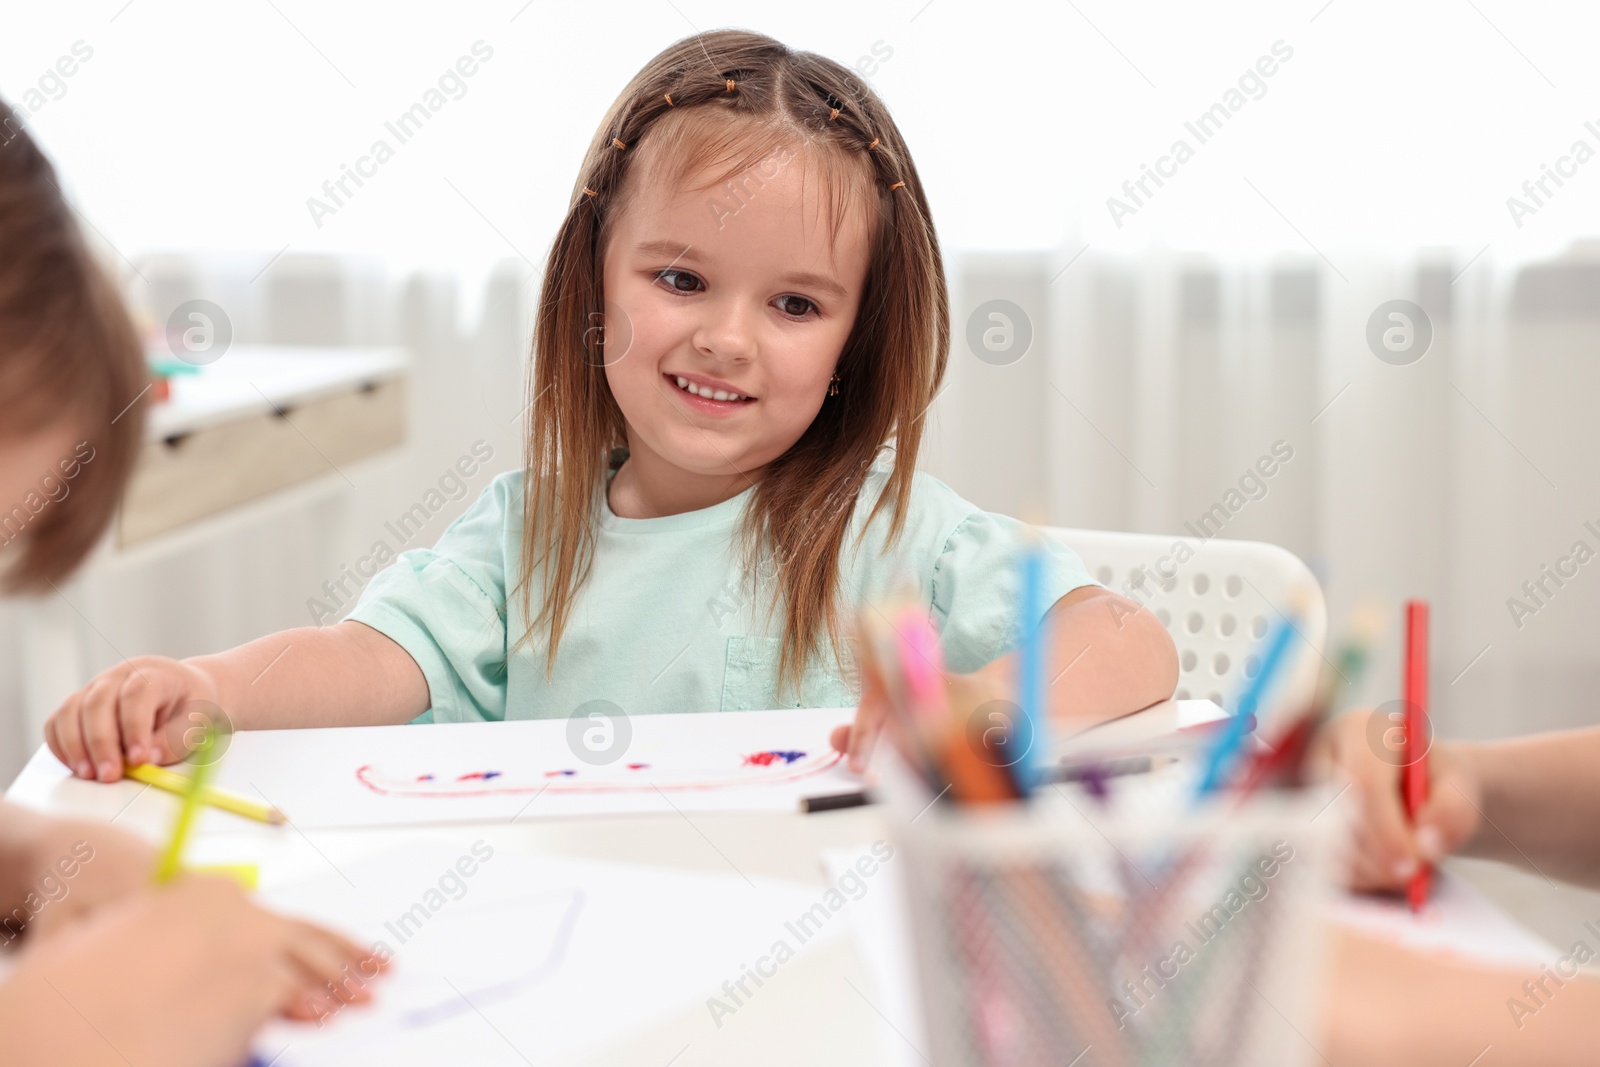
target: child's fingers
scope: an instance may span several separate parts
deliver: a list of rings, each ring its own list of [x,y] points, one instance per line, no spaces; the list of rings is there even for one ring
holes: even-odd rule
[[[123,748],[118,711],[119,699],[125,675],[121,672],[109,672],[89,684],[84,694],[81,717],[84,743],[98,779],[104,782],[112,782],[121,778],[124,762]]]
[[[159,714],[175,697],[174,686],[166,673],[152,667],[144,670],[132,669],[120,688],[116,711],[127,763],[153,762],[158,749],[154,742],[154,725]]]
[[[1424,860],[1435,861],[1458,850],[1478,831],[1482,817],[1476,805],[1463,791],[1447,780],[1436,785],[1431,792],[1429,800],[1418,815],[1416,837],[1418,850]]]
[[[58,757],[80,778],[91,779],[96,775],[83,737],[82,724],[82,692],[68,698],[52,719],[56,727],[56,737],[61,749]]]
[[[882,729],[889,710],[886,690],[876,664],[869,659],[862,665],[863,691],[854,726],[850,732],[848,753],[850,769],[857,773],[865,772],[878,734]]]
[[[57,720],[63,713],[60,708],[44,723],[43,734],[46,745],[54,756],[61,762],[71,768],[72,764],[66,751],[57,734]],[[72,704],[75,712],[75,701],[70,697],[68,703]]]
[[[323,932],[307,924],[292,921],[287,953],[308,990],[319,990],[346,1002],[367,1000],[371,994],[364,989],[368,977],[354,971],[352,956],[341,950],[341,946]]]
[[[1356,758],[1360,761],[1356,767],[1346,767],[1354,776],[1353,790],[1361,807],[1362,823],[1358,839],[1373,885],[1392,887],[1402,885],[1416,868],[1418,857],[1412,830],[1407,823],[1400,795],[1397,768],[1369,753]]]
[[[75,692],[67,697],[47,721],[45,733],[53,753],[73,774],[82,776],[84,768],[88,766],[85,752],[81,746],[81,732],[78,727],[81,692]]]
[[[858,710],[855,725],[851,731],[848,755],[850,769],[858,774],[866,770],[877,736],[883,724],[884,711],[882,699],[869,699],[865,694]]]

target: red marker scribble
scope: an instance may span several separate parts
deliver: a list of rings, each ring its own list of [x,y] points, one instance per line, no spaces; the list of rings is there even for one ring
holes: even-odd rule
[[[810,757],[805,751],[774,749],[744,755],[728,752],[725,766],[673,770],[642,762],[619,764],[612,778],[607,778],[604,767],[585,770],[531,768],[509,772],[486,771],[463,774],[408,772],[401,776],[390,776],[369,763],[356,769],[355,778],[365,787],[378,795],[422,799],[458,799],[476,797],[550,794],[633,794],[667,792],[688,793],[746,788],[753,784],[780,785],[824,774],[844,761],[844,754],[829,750]]]

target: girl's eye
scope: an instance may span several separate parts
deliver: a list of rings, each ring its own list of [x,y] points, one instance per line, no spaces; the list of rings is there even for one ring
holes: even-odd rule
[[[783,312],[796,318],[805,318],[811,311],[816,310],[816,305],[808,299],[794,295],[786,295],[778,299],[778,305]]]
[[[689,293],[697,291],[700,281],[698,277],[686,271],[673,269],[669,269],[658,272],[656,276],[656,281],[663,282],[670,288],[677,292]]]

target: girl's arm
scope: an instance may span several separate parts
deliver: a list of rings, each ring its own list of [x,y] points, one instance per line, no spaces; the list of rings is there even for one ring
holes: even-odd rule
[[[1600,837],[1594,830],[1600,819],[1600,728],[1587,728],[1484,743],[1457,743],[1455,753],[1476,781],[1479,799],[1475,806],[1483,821],[1463,843],[1462,854],[1494,859],[1527,867],[1580,884],[1600,887]],[[1442,784],[1447,791],[1454,788],[1448,780]]]
[[[1047,614],[1045,630],[1049,645],[1046,661],[1047,700],[1052,721],[1073,732],[1132,713],[1172,696],[1178,680],[1178,660],[1174,641],[1154,615],[1127,598],[1097,586],[1083,586],[1058,599]],[[1015,694],[1021,658],[1021,651],[1014,651],[979,669],[1009,694]]]
[[[113,782],[121,777],[124,763],[174,762],[193,748],[194,730],[220,709],[225,722],[238,729],[404,724],[430,708],[430,692],[424,675],[409,654],[394,641],[364,624],[348,621],[326,628],[304,628],[273,634],[223,653],[178,661],[161,657],[137,657],[104,672],[66,700],[47,722],[44,737],[56,756],[79,776]]]

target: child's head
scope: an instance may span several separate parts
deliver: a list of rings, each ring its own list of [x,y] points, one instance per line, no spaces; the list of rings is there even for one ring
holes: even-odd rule
[[[902,137],[876,94],[847,67],[751,32],[720,31],[686,38],[657,55],[634,77],[607,114],[588,150],[543,281],[531,373],[525,574],[547,567],[541,620],[550,622],[549,660],[585,561],[610,449],[624,444],[651,476],[754,489],[745,521],[746,563],[771,557],[786,606],[785,674],[808,658],[821,625],[830,630],[840,544],[868,465],[892,439],[895,468],[881,503],[891,505],[898,533],[920,442],[923,415],[943,376],[948,347],[948,301],[939,249],[918,176]],[[680,388],[678,378],[745,395],[745,400],[709,404]]]
[[[94,546],[113,514],[138,451],[143,425],[143,394],[149,383],[137,334],[113,284],[89,253],[51,166],[22,127],[22,118],[0,101],[0,546],[17,542],[21,552],[3,575],[7,588],[36,590],[65,577]]]

